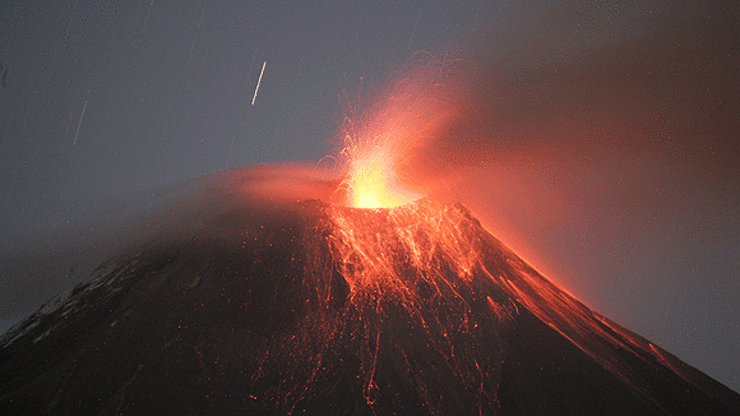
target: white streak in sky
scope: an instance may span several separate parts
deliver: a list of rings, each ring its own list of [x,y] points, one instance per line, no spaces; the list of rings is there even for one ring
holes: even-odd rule
[[[87,102],[87,100],[86,100],[83,106],[83,107],[80,119],[78,123],[78,125],[75,137],[73,144],[73,146],[75,146],[77,141],[80,129],[83,119],[86,108]]]
[[[72,12],[69,19],[67,27],[65,31],[64,36],[65,41],[66,41],[71,25],[71,24],[74,14],[78,1],[79,0],[76,0],[72,8]]]
[[[421,9],[418,15],[414,26],[411,34],[407,48],[408,49],[410,50],[413,38],[418,25],[421,14],[423,9]]]
[[[261,81],[266,65],[266,63],[268,62],[264,61],[257,84],[256,86],[254,95],[252,100],[251,105],[255,105],[254,104],[258,91]]]
[[[143,34],[145,30],[148,19],[153,3],[154,0],[151,0],[149,7],[147,11],[143,25],[142,30],[139,36],[141,37]]]
[[[189,63],[192,57],[192,53],[199,34],[202,22],[205,14],[206,8],[206,4],[204,4],[204,5],[200,19],[197,27],[195,33],[194,39],[190,49],[188,63]]]
[[[250,65],[248,76],[245,82],[245,88],[246,88],[250,77],[251,77],[252,68],[256,57],[257,52],[258,52],[259,47],[258,45],[253,56],[253,59]]]

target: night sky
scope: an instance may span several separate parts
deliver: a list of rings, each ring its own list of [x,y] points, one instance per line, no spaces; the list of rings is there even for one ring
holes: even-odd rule
[[[183,181],[229,168],[280,161],[315,167],[325,155],[337,155],[337,140],[351,103],[372,103],[405,80],[407,68],[421,56],[432,56],[445,67],[458,66],[441,84],[465,91],[452,106],[462,109],[428,135],[406,164],[418,167],[431,195],[461,201],[496,235],[553,280],[595,310],[642,335],[735,390],[740,391],[740,93],[738,86],[738,6],[723,2],[506,2],[446,1],[396,2],[300,2],[164,1],[108,2],[72,0],[55,2],[5,1],[0,7],[0,62],[8,72],[0,91],[0,331],[5,329],[55,294],[81,281],[89,268],[121,248],[105,237],[128,217],[156,206]],[[267,61],[254,106],[252,101],[263,62]],[[434,111],[434,99],[424,107]]]

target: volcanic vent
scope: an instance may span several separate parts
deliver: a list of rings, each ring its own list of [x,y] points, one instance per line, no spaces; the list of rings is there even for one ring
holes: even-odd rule
[[[391,209],[354,209],[312,200],[298,202],[264,199],[246,206],[223,194],[215,205],[223,208],[206,216],[197,230],[144,246],[103,263],[84,283],[57,297],[1,337],[0,352],[0,414],[34,414],[390,414],[740,414],[740,396],[642,338],[596,314],[552,284],[486,231],[462,205],[449,206],[426,198]]]

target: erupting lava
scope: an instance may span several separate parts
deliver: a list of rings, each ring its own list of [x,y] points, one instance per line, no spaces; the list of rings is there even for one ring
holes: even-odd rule
[[[409,203],[419,198],[419,196],[401,188],[397,181],[387,153],[379,148],[375,150],[366,156],[352,161],[348,181],[349,205],[356,208],[392,208]]]
[[[429,166],[423,166],[420,160],[425,160],[422,149],[444,132],[449,123],[466,110],[469,105],[463,85],[450,80],[465,72],[457,60],[435,57],[423,51],[414,55],[400,73],[397,82],[382,95],[375,97],[363,97],[362,80],[358,88],[358,97],[352,102],[346,100],[345,117],[336,141],[340,148],[338,158],[348,171],[340,190],[347,195],[344,205],[356,208],[391,208],[407,204],[429,194],[428,188],[434,188],[422,183],[421,172],[429,176]]]

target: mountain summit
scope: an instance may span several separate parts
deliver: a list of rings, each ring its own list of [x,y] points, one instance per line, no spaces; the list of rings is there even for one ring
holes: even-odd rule
[[[88,279],[70,291],[57,296],[0,338],[0,414],[110,415],[129,414],[299,414],[540,415],[545,414],[740,415],[740,396],[652,343],[592,311],[537,272],[483,228],[466,208],[425,199],[391,209],[362,209],[342,207],[315,200],[296,202],[266,199],[256,204],[236,204],[209,215],[191,230],[160,236],[103,263]]]

